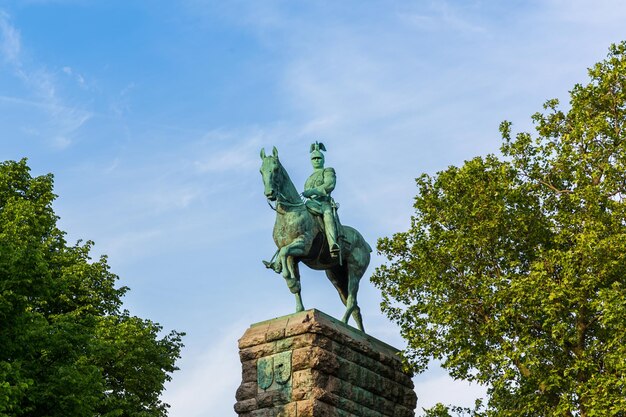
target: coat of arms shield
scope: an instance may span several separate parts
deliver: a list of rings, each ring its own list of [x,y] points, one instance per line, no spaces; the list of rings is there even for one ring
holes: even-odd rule
[[[267,357],[259,358],[257,362],[257,382],[260,389],[266,390],[272,385],[273,379],[273,365],[274,363],[272,355]]]
[[[274,377],[275,381],[279,384],[284,385],[290,380],[291,374],[291,351],[287,351],[274,355]]]
[[[291,380],[291,363],[292,351],[288,351],[257,359],[257,382],[259,389],[266,390],[282,389]]]

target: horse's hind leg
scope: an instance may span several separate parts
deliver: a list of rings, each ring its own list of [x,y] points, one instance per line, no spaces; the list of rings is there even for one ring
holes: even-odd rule
[[[343,322],[347,324],[350,316],[351,314],[355,320],[357,326],[359,330],[364,331],[361,314],[357,302],[357,295],[359,286],[360,276],[353,273],[349,273],[348,292],[348,296],[346,300],[346,310],[342,319]]]
[[[352,313],[352,316],[356,323],[359,330],[365,332],[363,324],[362,317],[360,310],[360,306],[359,308],[356,304],[355,307]]]
[[[351,314],[354,319],[358,328],[364,332],[364,328],[362,318],[357,300],[357,296],[360,280],[364,274],[370,260],[370,252],[369,245],[358,235],[359,237],[348,259],[348,296],[346,300],[346,311],[344,315],[343,320],[346,324]]]

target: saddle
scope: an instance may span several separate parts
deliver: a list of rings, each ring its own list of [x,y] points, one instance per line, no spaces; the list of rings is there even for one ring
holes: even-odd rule
[[[323,211],[321,203],[312,199],[307,200],[305,205],[308,211],[313,215],[321,230],[325,232],[325,227],[323,219]],[[345,234],[342,225],[336,212],[340,206],[331,199],[330,203],[333,207],[334,216],[333,216],[335,223],[337,234],[337,240],[345,240]]]
[[[323,212],[322,205],[319,201],[312,199],[308,199],[305,204],[306,207],[309,212],[317,218],[323,216]]]

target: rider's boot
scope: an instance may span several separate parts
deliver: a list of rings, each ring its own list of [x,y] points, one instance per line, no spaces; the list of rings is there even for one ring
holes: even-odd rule
[[[340,247],[337,242],[337,234],[336,227],[333,215],[331,211],[324,213],[324,223],[327,239],[329,244],[330,252],[331,257],[338,257],[340,253]]]

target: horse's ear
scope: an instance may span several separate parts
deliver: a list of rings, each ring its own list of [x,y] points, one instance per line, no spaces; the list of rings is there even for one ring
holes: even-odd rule
[[[278,156],[278,152],[276,147],[274,145],[273,150],[273,156],[277,158]]]
[[[266,154],[264,148],[262,148],[260,152],[261,159],[262,158],[266,158]]]

